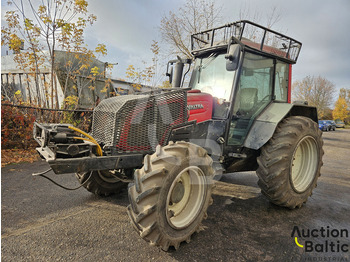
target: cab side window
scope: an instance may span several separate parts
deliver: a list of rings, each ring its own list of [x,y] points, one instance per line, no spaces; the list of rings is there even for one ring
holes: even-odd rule
[[[278,60],[276,64],[275,83],[275,99],[276,101],[287,102],[288,95],[288,91],[289,71],[289,65],[286,63],[279,61]]]

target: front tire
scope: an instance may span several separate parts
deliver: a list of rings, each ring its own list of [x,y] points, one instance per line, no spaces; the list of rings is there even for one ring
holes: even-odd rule
[[[134,176],[134,183],[130,184],[128,189],[130,204],[128,207],[128,214],[134,227],[143,239],[153,245],[160,246],[163,250],[167,251],[170,246],[174,246],[177,250],[183,241],[189,242],[192,234],[201,229],[200,225],[202,221],[207,215],[206,211],[211,202],[212,179],[214,172],[212,168],[212,160],[207,154],[206,150],[194,144],[183,142],[170,143],[164,147],[158,146],[154,155],[146,155],[144,159],[144,166],[140,169],[135,171]]]
[[[93,171],[82,173],[76,173],[76,176],[79,182],[90,192],[100,196],[108,196],[108,195],[120,193],[121,190],[127,186],[127,183],[123,182],[112,174],[110,170],[99,170],[97,171]]]
[[[292,209],[300,207],[305,203],[317,184],[317,180],[320,175],[320,169],[323,164],[322,159],[324,152],[322,148],[323,144],[322,133],[315,122],[308,118],[299,116],[293,116],[285,119],[278,125],[272,138],[261,148],[261,154],[257,160],[259,166],[257,173],[259,179],[258,183],[263,194],[274,204]]]

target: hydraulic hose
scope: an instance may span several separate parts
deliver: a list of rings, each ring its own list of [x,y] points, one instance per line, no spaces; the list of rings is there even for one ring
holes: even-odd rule
[[[83,131],[77,128],[72,126],[68,126],[68,128],[73,130],[87,137],[89,139],[79,137],[75,137],[73,138],[87,141],[94,143],[97,147],[97,154],[101,156],[103,155],[102,150],[102,149],[95,139],[91,136]]]
[[[97,142],[86,138],[78,137],[74,137],[72,138],[77,139],[87,141],[92,143],[96,145],[98,149],[97,150],[98,155],[102,156],[103,154],[102,155],[102,150],[100,146]]]

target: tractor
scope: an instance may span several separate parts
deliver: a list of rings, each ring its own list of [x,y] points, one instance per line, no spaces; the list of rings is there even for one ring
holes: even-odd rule
[[[94,109],[91,133],[87,134],[69,124],[34,124],[34,137],[40,146],[37,150],[56,174],[75,173],[81,185],[91,192],[103,196],[118,193],[127,187],[130,204],[127,208],[131,223],[142,238],[151,244],[167,250],[171,247],[178,248],[183,241],[190,242],[192,234],[201,228],[201,223],[207,216],[207,208],[213,201],[211,196],[214,183],[222,174],[241,171],[255,171],[259,178],[258,183],[262,193],[274,204],[291,209],[302,207],[316,186],[322,164],[323,148],[322,132],[318,128],[317,109],[304,103],[291,104],[291,82],[292,65],[296,63],[302,44],[287,36],[247,20],[243,20],[219,27],[193,34],[191,40],[193,59],[177,59],[169,61],[167,71],[172,87],[146,93],[113,97],[102,100]],[[192,71],[189,80],[184,70],[187,66]]]

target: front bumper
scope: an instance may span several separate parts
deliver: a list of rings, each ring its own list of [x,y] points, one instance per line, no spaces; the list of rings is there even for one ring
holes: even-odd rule
[[[139,153],[123,153],[115,155],[103,156],[96,156],[96,145],[88,141],[78,142],[74,140],[75,134],[69,129],[67,124],[42,124],[34,123],[33,136],[40,146],[36,149],[41,156],[43,158],[47,161],[56,174],[73,173],[80,173],[98,170],[107,170],[122,169],[137,168],[142,166],[143,155]]]
[[[98,156],[100,157],[93,156],[74,158],[48,158],[44,157],[50,166],[56,174],[75,173],[82,173],[97,170],[110,170],[119,169],[138,168],[142,166],[143,156],[142,154],[122,154],[124,155],[108,156]],[[36,149],[42,156],[44,155],[40,153],[44,150],[46,155],[50,155],[54,156],[54,153],[48,148],[38,148]]]

